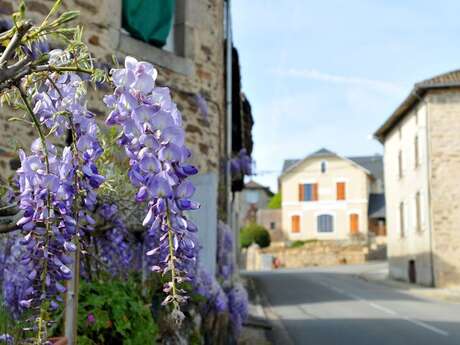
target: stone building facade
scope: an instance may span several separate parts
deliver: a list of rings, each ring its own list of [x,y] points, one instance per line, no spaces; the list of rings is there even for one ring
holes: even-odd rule
[[[425,285],[444,287],[460,284],[460,188],[458,181],[460,163],[460,71],[453,71],[415,84],[411,93],[379,129],[374,135],[384,144],[385,159],[385,189],[387,209],[388,241],[388,254],[390,266],[390,275],[394,278]]]
[[[211,243],[203,253],[209,262],[214,262],[215,241],[218,213],[218,197],[221,204],[225,204],[226,189],[225,178],[226,146],[226,107],[225,12],[226,2],[222,0],[176,0],[172,26],[166,47],[159,48],[135,38],[122,28],[122,0],[69,0],[63,2],[63,10],[80,10],[80,16],[77,23],[84,27],[83,39],[98,62],[111,65],[115,55],[122,64],[125,56],[129,55],[153,63],[158,70],[158,79],[157,84],[169,87],[183,117],[187,143],[193,154],[192,163],[198,166],[200,173],[194,180],[198,187],[196,197],[204,206],[197,212],[196,220],[201,230],[200,236],[202,242]],[[0,109],[0,177],[9,177],[18,165],[16,150],[20,147],[28,149],[34,134],[31,129],[18,122],[7,122],[12,113],[11,109]],[[48,0],[27,0],[26,4],[29,17],[38,23],[48,12],[54,1]],[[103,121],[107,113],[101,101],[104,90],[90,92],[89,108]],[[16,9],[18,2],[11,0],[0,0],[0,19],[4,20]],[[226,214],[220,214],[221,219]]]

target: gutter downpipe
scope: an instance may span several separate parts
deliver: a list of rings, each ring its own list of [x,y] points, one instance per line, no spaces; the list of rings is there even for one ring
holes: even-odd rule
[[[415,88],[412,93],[419,101],[425,104],[426,108],[426,122],[425,126],[426,144],[427,173],[426,173],[428,188],[427,192],[428,204],[428,209],[429,239],[430,260],[431,278],[431,284],[434,288],[435,284],[434,256],[433,249],[433,233],[432,235],[433,227],[432,221],[431,192],[431,174],[430,143],[431,145],[428,128],[429,124],[429,106],[428,102],[417,93],[419,88]]]
[[[230,161],[232,157],[232,43],[231,20],[231,1],[227,0],[226,5],[226,68],[226,134],[227,138],[226,143],[226,189],[227,193],[226,202],[226,206],[227,224],[233,229],[232,201],[231,182],[231,165]]]

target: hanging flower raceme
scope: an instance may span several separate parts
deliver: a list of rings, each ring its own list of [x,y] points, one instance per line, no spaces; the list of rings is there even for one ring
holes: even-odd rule
[[[226,311],[228,307],[228,299],[226,295],[221,286],[216,279],[215,276],[211,275],[207,270],[202,267],[198,267],[193,279],[193,284],[195,292],[205,298],[206,302],[203,306],[202,311],[202,315],[206,316],[205,315],[211,312],[218,313]]]
[[[95,119],[95,115],[86,108],[86,90],[84,82],[76,73],[66,73],[61,75],[57,74],[51,74],[42,87],[33,97],[34,110],[42,124],[50,129],[56,136],[71,135],[72,151],[79,171],[77,187],[83,196],[79,220],[79,229],[93,230],[94,221],[88,211],[93,211],[96,203],[96,189],[104,182],[104,177],[99,174],[95,162],[99,158],[103,151],[97,136],[99,130]],[[54,55],[59,57],[64,53],[54,50]]]
[[[103,153],[97,137],[98,129],[94,117],[86,108],[86,90],[83,82],[76,74],[70,73],[60,74],[54,73],[49,75],[47,80],[37,88],[31,96],[33,112],[40,126],[41,137],[33,142],[31,148],[32,154],[28,156],[22,151],[19,152],[21,166],[17,172],[20,192],[19,205],[25,215],[18,222],[25,236],[21,241],[26,250],[20,261],[21,265],[28,268],[27,280],[23,299],[19,301],[20,308],[40,307],[43,315],[43,306],[55,309],[62,300],[61,293],[65,291],[63,281],[71,278],[72,273],[69,267],[72,261],[70,253],[78,249],[73,240],[75,236],[81,236],[87,231],[92,231],[95,222],[90,213],[94,209],[96,201],[95,191],[105,179],[98,172],[94,161]],[[67,135],[71,144],[59,152],[55,146],[44,140],[43,132],[44,127],[59,137]],[[50,60],[61,56],[55,51],[50,53]]]
[[[217,273],[220,278],[222,278],[224,285],[228,285],[230,282],[234,272],[235,268],[235,258],[234,251],[235,253],[234,242],[234,236],[233,232],[229,226],[223,222],[219,220],[218,226],[217,253]]]
[[[230,289],[227,295],[228,297],[228,306],[233,330],[233,334],[239,335],[241,331],[243,323],[248,317],[248,297],[247,293],[245,289],[241,283],[236,283],[231,290]]]
[[[231,159],[230,163],[230,167],[233,179],[234,178],[241,178],[246,175],[247,176],[253,175],[252,174],[252,160],[250,156],[248,155],[247,150],[243,148],[240,151],[235,157]]]
[[[191,154],[185,145],[185,133],[182,127],[181,115],[171,97],[168,88],[154,86],[157,72],[151,64],[127,57],[125,63],[125,68],[112,70],[112,78],[116,88],[113,95],[104,97],[105,102],[112,110],[106,121],[108,125],[120,125],[122,130],[119,143],[123,145],[130,161],[129,179],[138,190],[136,197],[137,202],[148,202],[148,212],[142,224],[148,228],[149,241],[153,246],[146,254],[157,259],[151,270],[170,275],[170,281],[164,287],[164,291],[169,294],[163,303],[172,303],[176,306],[187,299],[183,292],[177,285],[189,279],[195,265],[198,249],[196,243],[196,226],[185,216],[184,211],[197,209],[199,205],[191,199],[195,189],[192,183],[186,178],[197,173],[197,169],[185,163]]]
[[[72,212],[73,200],[75,196],[75,189],[72,184],[75,171],[75,162],[69,146],[63,150],[62,156],[58,155],[55,146],[47,142],[45,147],[38,138],[32,145],[32,154],[28,156],[21,150],[19,154],[21,165],[17,172],[19,179],[20,199],[19,208],[23,210],[23,216],[17,223],[22,229],[24,235],[20,242],[24,247],[20,262],[19,275],[25,274],[27,279],[18,281],[22,286],[21,300],[18,301],[20,308],[39,307],[45,300],[51,309],[56,309],[62,300],[60,293],[65,291],[63,281],[71,278],[71,271],[68,266],[71,262],[70,252],[75,251],[76,247],[71,238],[76,234],[76,222]],[[15,300],[7,293],[5,297],[7,301]]]

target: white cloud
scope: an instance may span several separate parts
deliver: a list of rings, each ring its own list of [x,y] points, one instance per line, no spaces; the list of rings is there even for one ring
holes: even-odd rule
[[[399,94],[403,93],[406,89],[402,84],[387,81],[350,76],[337,75],[323,72],[315,69],[293,69],[281,70],[274,70],[275,75],[283,77],[290,77],[327,82],[337,84],[341,84],[352,85],[374,89],[389,93],[395,93]]]

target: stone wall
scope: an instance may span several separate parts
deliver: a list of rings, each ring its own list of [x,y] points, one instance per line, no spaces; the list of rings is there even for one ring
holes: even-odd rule
[[[265,227],[269,231],[271,240],[273,242],[284,241],[284,236],[281,228],[282,222],[281,218],[282,212],[281,214],[281,209],[260,209],[257,213],[257,223]],[[271,227],[274,226],[274,228]]]
[[[174,53],[153,46],[135,39],[121,29],[122,0],[65,0],[63,10],[80,10],[80,17],[76,23],[84,27],[83,39],[98,62],[112,64],[114,54],[122,64],[126,55],[130,55],[154,64],[158,71],[157,85],[168,86],[171,90],[172,96],[182,114],[186,135],[187,144],[192,152],[191,162],[199,168],[200,174],[192,179],[197,187],[196,199],[203,206],[193,214],[193,219],[199,229],[200,242],[204,244],[201,254],[202,262],[212,274],[215,266],[216,236],[217,218],[223,218],[216,208],[218,198],[225,199],[224,171],[221,167],[225,151],[225,71],[224,48],[224,0],[176,0],[176,7],[174,29]],[[21,147],[28,151],[32,140],[36,135],[30,127],[18,122],[8,122],[8,118],[13,114],[12,110],[3,108],[0,113],[0,177],[5,178],[12,175],[18,166],[17,151]],[[38,24],[47,13],[55,0],[30,0],[26,2],[28,10],[28,16]],[[89,95],[89,109],[95,113],[101,122],[106,118],[107,110],[101,102],[102,96],[111,90],[92,90]],[[19,2],[14,0],[0,0],[0,19],[8,18]],[[207,106],[207,112],[200,111],[196,98],[198,94],[203,97]]]
[[[431,173],[431,211],[433,231],[433,247],[435,267],[435,286],[459,285],[460,281],[460,186],[459,182],[460,166],[460,89],[450,89],[430,92],[428,113],[429,117]]]
[[[132,55],[151,62],[159,69],[159,84],[170,86],[173,97],[182,113],[187,134],[187,142],[193,153],[193,160],[203,174],[210,172],[220,175],[220,162],[224,152],[225,97],[224,80],[224,37],[223,14],[224,0],[177,0],[175,29],[177,30],[176,45],[177,54],[154,47],[132,38],[121,31],[121,1],[107,0],[92,1],[86,0],[68,0],[63,2],[64,9],[80,10],[79,24],[84,25],[84,39],[93,54],[100,62],[111,63],[113,53],[121,60],[126,55]],[[16,166],[16,152],[19,147],[28,148],[34,134],[31,128],[17,122],[13,123],[6,121],[11,114],[12,110],[0,109],[0,130],[2,134],[0,141],[0,175],[4,177],[10,175]],[[47,14],[54,1],[50,0],[26,1],[29,15],[37,23]],[[9,0],[0,0],[0,18],[5,18],[17,7],[17,1]],[[106,114],[106,110],[93,94],[89,106],[102,120]],[[198,93],[205,98],[208,108],[208,115],[204,116],[199,110],[195,98]]]
[[[262,267],[262,263],[264,256],[271,256],[280,260],[281,267],[286,268],[299,268],[313,266],[332,266],[342,264],[358,264],[366,262],[367,247],[359,244],[351,244],[333,241],[318,241],[304,244],[302,247],[294,248],[290,248],[282,246],[271,247],[262,249],[252,249],[255,253],[246,253],[249,269],[258,270]]]

